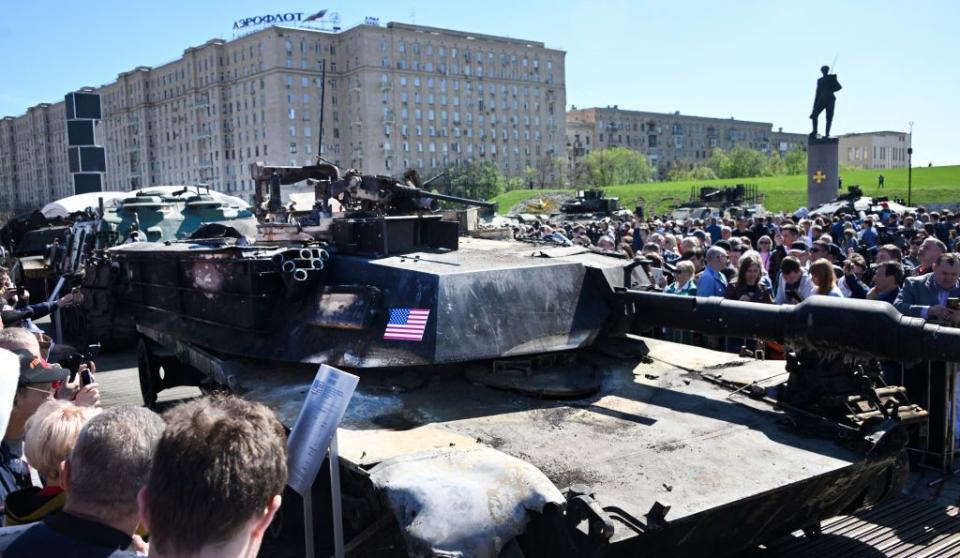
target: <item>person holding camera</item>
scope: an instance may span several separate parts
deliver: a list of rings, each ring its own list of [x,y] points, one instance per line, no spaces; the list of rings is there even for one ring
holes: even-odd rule
[[[797,304],[814,294],[814,287],[809,274],[802,266],[800,260],[792,256],[787,256],[783,261],[780,268],[779,284],[774,302],[778,304]]]

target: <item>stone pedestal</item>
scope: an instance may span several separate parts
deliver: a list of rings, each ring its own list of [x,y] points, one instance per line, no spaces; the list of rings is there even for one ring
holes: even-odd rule
[[[807,205],[811,211],[822,204],[833,200],[837,197],[839,186],[839,138],[816,138],[810,137],[808,141]]]

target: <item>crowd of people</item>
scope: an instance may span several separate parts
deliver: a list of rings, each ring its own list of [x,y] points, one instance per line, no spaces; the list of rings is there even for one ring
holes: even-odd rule
[[[948,322],[960,321],[960,285],[957,281],[960,268],[958,237],[960,213],[927,211],[922,208],[898,213],[882,202],[872,211],[833,215],[769,215],[749,217],[672,220],[667,217],[645,219],[637,215],[622,215],[584,222],[534,223],[514,226],[514,238],[569,246],[578,245],[643,261],[655,283],[654,287],[672,295],[712,296],[764,304],[796,304],[813,295],[874,300],[890,303],[905,315]]]
[[[6,270],[1,268],[3,312],[0,316],[0,462],[0,556],[6,558],[69,557],[181,556],[256,557],[269,524],[279,509],[287,475],[286,431],[268,407],[231,396],[209,396],[180,404],[161,416],[144,407],[120,406],[102,410],[95,363],[61,351],[63,365],[51,362],[50,339],[32,322],[60,305],[72,304],[69,294],[55,302],[29,305],[24,289],[14,286]]]

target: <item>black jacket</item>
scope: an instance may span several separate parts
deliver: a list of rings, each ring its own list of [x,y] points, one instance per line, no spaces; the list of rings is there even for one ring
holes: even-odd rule
[[[45,518],[42,522],[4,528],[0,529],[0,554],[5,558],[28,558],[47,557],[70,558],[125,558],[137,556],[135,552],[126,550],[130,545],[132,540],[131,536],[99,523],[72,515],[62,511]]]

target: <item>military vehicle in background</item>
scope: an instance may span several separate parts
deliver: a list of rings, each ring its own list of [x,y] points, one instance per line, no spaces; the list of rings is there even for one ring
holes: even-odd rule
[[[582,190],[578,191],[576,197],[563,203],[560,208],[560,212],[564,214],[579,215],[608,215],[620,210],[619,198],[609,198],[604,196],[603,190],[597,189],[591,190]]]
[[[704,220],[713,217],[720,218],[737,219],[742,217],[765,216],[766,211],[762,204],[762,195],[758,192],[757,185],[743,184],[738,184],[731,186],[692,186],[689,200],[673,209],[671,215],[672,219],[681,221],[688,218]]]
[[[320,362],[346,368],[362,377],[339,433],[345,540],[356,555],[724,556],[769,542],[800,528],[816,534],[821,520],[871,505],[898,493],[905,481],[907,429],[926,420],[926,412],[908,400],[904,388],[883,385],[878,359],[960,358],[960,331],[901,316],[888,304],[816,296],[796,306],[759,305],[716,298],[679,297],[654,293],[643,262],[599,254],[582,247],[535,249],[521,243],[458,237],[458,226],[432,211],[437,201],[481,203],[423,191],[414,179],[366,175],[322,162],[304,167],[254,166],[256,235],[225,225],[211,238],[127,244],[106,250],[117,296],[134,317],[141,391],[146,405],[155,404],[158,391],[177,385],[221,386],[270,406],[291,427]],[[785,365],[635,336],[663,327],[682,328],[710,334],[775,339],[792,347]],[[281,203],[281,186],[303,182],[315,188],[315,204],[294,211]],[[326,480],[314,484],[315,510],[329,510],[330,494]],[[325,530],[331,517],[320,511],[316,526]]]

